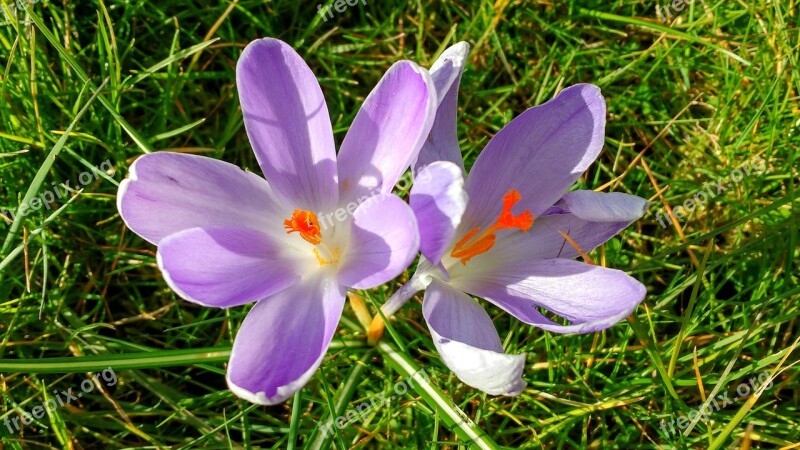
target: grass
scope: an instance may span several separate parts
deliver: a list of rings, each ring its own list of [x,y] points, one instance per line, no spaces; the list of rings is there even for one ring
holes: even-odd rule
[[[468,433],[477,432],[484,448],[800,448],[799,332],[798,241],[798,150],[800,146],[800,14],[797,1],[693,1],[668,25],[658,20],[654,1],[425,1],[357,4],[326,21],[316,14],[318,4],[292,1],[41,1],[0,27],[0,208],[8,211],[66,181],[72,190],[52,206],[4,221],[0,271],[0,419],[12,419],[110,367],[119,381],[109,388],[100,377],[91,393],[13,432],[0,424],[3,448],[453,448],[477,446]],[[219,158],[259,172],[244,132],[234,81],[235,62],[246,42],[273,35],[294,45],[320,78],[339,143],[362,101],[392,62],[406,58],[428,66],[447,45],[466,39],[474,49],[461,88],[459,134],[468,167],[492,135],[523,110],[552,98],[560,88],[583,81],[601,86],[609,108],[605,151],[579,182],[581,188],[626,192],[653,199],[649,214],[591,255],[607,266],[626,270],[648,287],[648,297],[629,320],[599,334],[560,336],[524,325],[495,308],[489,308],[508,353],[527,352],[526,389],[518,398],[494,398],[462,385],[439,360],[421,315],[419,297],[399,312],[381,346],[370,348],[350,306],[322,369],[298,395],[281,405],[261,408],[237,399],[225,388],[224,369],[231,343],[247,309],[211,310],[180,300],[167,288],[155,264],[155,248],[125,229],[115,207],[116,188],[134,158],[148,151],[183,151]],[[662,228],[656,218],[758,156],[765,161],[765,171],[748,175],[674,225]],[[422,368],[428,378],[325,441],[316,427],[379,395],[393,396],[397,385]],[[372,312],[403,282],[399,279],[384,288],[361,293]],[[81,187],[80,175],[107,160],[114,166]],[[696,412],[724,397],[733,402],[701,419]],[[742,397],[736,390],[761,375]]]

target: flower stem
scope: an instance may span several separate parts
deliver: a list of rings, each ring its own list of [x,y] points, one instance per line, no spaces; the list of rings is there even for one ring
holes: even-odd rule
[[[431,277],[430,270],[434,267],[429,263],[423,260],[410,280],[394,293],[380,309],[377,314],[373,319],[367,331],[368,343],[371,345],[375,345],[383,335],[385,327],[385,321],[395,313],[417,293],[425,289],[431,282]]]

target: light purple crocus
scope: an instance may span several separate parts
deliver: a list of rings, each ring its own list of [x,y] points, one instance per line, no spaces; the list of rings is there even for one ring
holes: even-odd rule
[[[144,155],[131,166],[129,178],[120,185],[117,207],[128,228],[158,247],[157,261],[166,282],[180,297],[200,305],[225,308],[256,302],[237,332],[227,370],[228,385],[235,394],[257,404],[275,404],[289,398],[309,380],[322,361],[341,316],[347,288],[368,289],[387,282],[404,271],[419,249],[418,227],[411,207],[390,192],[399,178],[414,161],[431,128],[437,104],[436,91],[428,71],[404,60],[392,66],[364,102],[336,155],[329,112],[318,81],[304,61],[287,43],[267,38],[251,42],[242,53],[235,71],[246,130],[265,179],[227,163],[206,157],[164,152]]]
[[[389,316],[418,291],[425,289],[422,310],[435,344],[445,364],[466,384],[493,395],[517,395],[523,388],[524,354],[506,354],[489,314],[470,295],[483,298],[524,322],[557,333],[589,333],[607,328],[626,318],[645,297],[645,287],[626,273],[573,260],[581,249],[587,252],[602,244],[643,215],[647,202],[642,198],[621,193],[600,193],[587,190],[566,192],[597,157],[603,146],[606,108],[598,87],[586,84],[566,88],[551,101],[523,112],[493,137],[476,160],[466,181],[456,134],[456,112],[458,88],[469,47],[463,42],[447,49],[430,70],[441,101],[432,131],[415,164],[415,178],[409,201],[420,225],[422,260],[416,273],[381,309]],[[543,314],[540,308],[567,319],[570,325],[560,325]],[[372,332],[381,326],[375,321]],[[566,234],[575,242],[567,243]]]

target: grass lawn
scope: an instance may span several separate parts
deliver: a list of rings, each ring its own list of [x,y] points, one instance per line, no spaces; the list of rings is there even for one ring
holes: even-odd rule
[[[0,231],[0,448],[293,448],[393,448],[800,449],[800,366],[800,232],[800,4],[797,0],[571,1],[498,0],[359,2],[323,17],[316,2],[248,0],[42,0],[20,7],[11,0],[0,0],[5,14],[0,17]],[[526,353],[525,390],[517,397],[494,397],[462,384],[440,359],[422,315],[419,295],[394,316],[380,345],[371,346],[350,303],[320,370],[298,394],[278,406],[256,406],[234,396],[225,385],[225,369],[234,337],[250,306],[212,310],[181,300],[166,284],[156,264],[156,248],[126,228],[116,208],[116,191],[136,157],[152,151],[186,152],[216,158],[261,174],[246,135],[235,83],[235,64],[247,42],[269,35],[293,45],[319,78],[339,145],[361,103],[391,64],[406,58],[428,67],[447,46],[466,40],[473,48],[460,90],[458,134],[467,169],[494,134],[527,108],[544,103],[569,84],[594,83],[601,88],[608,107],[605,149],[580,180],[577,188],[634,194],[651,201],[647,214],[590,255],[596,263],[625,271],[647,286],[647,298],[625,322],[595,334],[559,335],[526,325],[485,301],[507,353]],[[381,288],[356,292],[372,314],[414,272],[410,271]]]

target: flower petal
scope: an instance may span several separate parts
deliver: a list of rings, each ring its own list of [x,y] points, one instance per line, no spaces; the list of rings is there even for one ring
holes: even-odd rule
[[[424,69],[409,61],[401,61],[392,66],[364,102],[343,142],[338,156],[341,204],[363,197],[380,193],[390,193],[397,181],[416,157],[429,132],[434,119],[437,99],[434,86],[429,73]]]
[[[462,169],[449,161],[440,161],[431,164],[423,168],[416,176],[411,191],[409,203],[415,214],[418,222],[421,242],[421,252],[433,265],[437,265],[450,244],[458,227],[467,204],[467,197],[464,188],[464,181]]]
[[[521,376],[525,363],[525,354],[512,355],[503,353],[502,344],[490,317],[484,309],[468,296],[435,277],[426,290],[423,302],[423,313],[433,338],[434,343],[444,362],[465,384],[492,395],[517,395],[523,390],[526,384]]]
[[[586,253],[601,245],[643,216],[647,206],[647,201],[639,197],[622,193],[602,193],[590,191],[571,191],[544,215],[536,219],[532,228],[526,233],[517,232],[498,240],[495,246],[487,253],[473,259],[475,266],[490,265],[495,261],[505,264],[512,264],[518,261],[533,259],[563,258],[570,259],[576,258],[579,254],[563,237],[561,233],[567,234]]]
[[[485,228],[494,223],[503,208],[503,197],[511,188],[519,191],[522,197],[514,212],[529,209],[537,218],[559,199],[596,158],[602,148],[604,135],[606,106],[598,87],[582,83],[565,89],[554,99],[542,105],[527,110],[513,120],[492,138],[474,164],[467,180],[466,187],[470,201],[462,226],[465,231],[476,227]]]
[[[334,209],[338,199],[335,147],[330,118],[325,100],[317,79],[303,60],[289,45],[276,39],[266,38],[251,42],[244,50],[237,64],[236,72],[238,89],[246,130],[258,161],[267,180],[286,205],[303,210],[319,211]]]
[[[253,403],[265,405],[273,405],[284,401],[304,386],[317,370],[328,348],[337,327],[343,309],[346,289],[330,278],[311,277],[267,299],[258,302],[248,314],[236,336],[227,371],[228,386],[236,395]]]
[[[646,289],[642,284],[622,271],[604,268],[566,259],[549,259],[545,260],[525,260],[469,272],[469,276],[458,276],[451,270],[451,284],[472,294],[486,299],[507,311],[522,321],[553,332],[564,333],[587,333],[606,329],[625,319],[645,297]],[[541,307],[569,320],[571,324],[567,326],[556,324],[541,314],[536,307]]]
[[[430,133],[422,148],[414,165],[414,174],[424,167],[436,161],[450,161],[457,165],[464,174],[464,166],[457,138],[457,126],[456,122],[459,86],[469,51],[469,44],[465,42],[460,42],[447,48],[433,64],[430,71],[436,89],[439,104],[436,113],[435,120]]]
[[[413,260],[419,248],[419,237],[416,219],[412,210],[407,204],[394,194],[381,194],[368,199],[354,211],[349,245],[344,255],[344,260],[339,271],[339,283],[357,289],[369,289],[391,280],[404,271]]]
[[[290,258],[285,255],[285,246],[279,241],[261,232],[245,228],[223,227],[209,227],[185,230],[169,236],[161,241],[157,255],[157,262],[168,285],[181,297],[192,302],[211,307],[230,307],[257,301],[279,292],[294,283],[300,278]]]
[[[256,229],[281,228],[282,212],[272,196],[269,185],[263,178],[225,162],[205,157],[180,153],[158,152],[141,156],[131,165],[128,178],[120,184],[117,196],[117,207],[127,226],[137,234],[152,243],[157,244],[167,236],[190,228],[216,226],[242,226]]]
[[[567,210],[580,219],[592,222],[632,222],[641,218],[646,211],[648,203],[645,199],[633,195],[617,192],[605,193],[586,190],[578,190],[564,194],[563,201]]]

